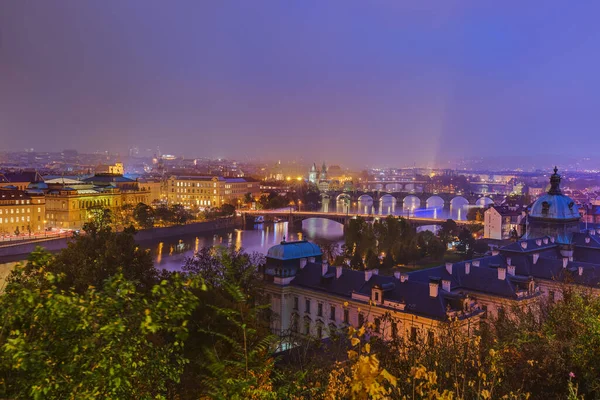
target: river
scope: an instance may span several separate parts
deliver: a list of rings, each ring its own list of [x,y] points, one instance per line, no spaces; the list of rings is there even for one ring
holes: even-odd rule
[[[342,242],[343,238],[343,228],[341,224],[333,221],[321,219],[311,219],[303,222],[302,229],[292,227],[286,222],[258,224],[250,229],[227,229],[212,233],[207,233],[140,242],[140,246],[151,250],[156,267],[174,271],[181,269],[186,258],[191,256],[198,250],[204,247],[217,246],[233,246],[237,249],[243,248],[247,252],[259,252],[265,254],[269,248],[285,239],[286,241],[300,240]],[[26,257],[20,256],[0,263],[0,282],[17,263],[25,261]]]
[[[326,241],[343,242],[343,226],[336,222],[324,219],[310,219],[303,222],[302,229],[289,226],[288,222],[268,223],[256,225],[250,229],[227,229],[212,233],[207,233],[140,242],[141,246],[151,250],[156,267],[171,270],[179,270],[184,263],[186,258],[191,256],[200,248],[213,246],[233,246],[238,249],[242,248],[249,252],[259,252],[265,254],[270,247],[281,242],[284,238],[288,241],[305,239],[312,241]],[[418,216],[443,219],[450,218],[461,220],[465,219],[469,205],[452,206],[448,209],[440,206],[423,208],[417,203],[410,203],[405,200],[404,206],[397,207],[395,201],[387,202],[358,201],[350,204],[334,200],[323,204],[321,211],[357,213],[381,215],[391,214],[409,216]],[[0,262],[0,283],[16,263],[24,261],[26,257],[22,256]],[[418,229],[428,229],[435,231],[435,227],[422,227]]]

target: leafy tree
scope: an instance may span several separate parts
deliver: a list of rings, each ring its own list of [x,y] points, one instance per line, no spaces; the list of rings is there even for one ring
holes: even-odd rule
[[[0,320],[3,328],[0,332],[0,369],[3,395],[9,398],[61,399],[126,398],[153,399],[167,397],[169,387],[178,381],[186,361],[183,355],[183,343],[187,336],[187,319],[198,301],[188,287],[192,282],[184,282],[177,275],[154,286],[149,297],[138,292],[135,284],[118,273],[103,283],[101,291],[92,286],[81,292],[61,289],[64,275],[49,272],[43,266],[26,272],[24,268],[17,268],[0,298]],[[47,254],[39,254],[29,261],[38,266],[48,261]]]
[[[484,209],[481,207],[473,207],[468,210],[466,217],[467,220],[472,221],[483,222],[484,218]]]
[[[135,207],[133,211],[133,217],[138,224],[144,229],[151,229],[154,225],[154,210],[149,206],[143,203],[138,203]]]
[[[109,226],[101,227],[92,222],[83,225],[87,235],[82,235],[69,242],[67,247],[55,256],[50,258],[45,266],[47,271],[56,275],[64,275],[59,284],[60,287],[66,290],[72,286],[79,293],[84,293],[90,285],[100,288],[105,280],[121,271],[125,278],[135,283],[140,290],[150,290],[157,281],[159,273],[154,267],[151,255],[148,251],[142,249],[135,243],[134,236],[135,231],[131,228],[127,228],[122,232],[114,233]],[[26,271],[33,271],[38,267],[33,260],[27,263]]]
[[[221,207],[221,214],[224,216],[230,216],[235,215],[236,211],[235,206],[234,206],[230,204],[223,204]]]
[[[466,228],[463,228],[460,232],[458,236],[459,242],[457,246],[457,250],[465,254],[466,259],[472,258],[474,250],[475,240],[472,233]]]
[[[110,209],[100,205],[95,205],[88,208],[88,219],[89,217],[88,226],[90,222],[100,229],[108,228],[112,225],[113,219],[112,213]],[[86,224],[84,224],[84,232],[86,229]]]
[[[373,251],[369,249],[367,252],[365,260],[367,269],[375,269],[380,267],[380,261],[378,257]]]
[[[459,231],[458,225],[455,221],[451,219],[447,219],[443,224],[442,222],[441,228],[438,234],[443,243],[447,244],[454,240],[454,238],[458,235]]]
[[[191,214],[187,211],[183,205],[179,204],[174,204],[169,207],[170,214],[171,218],[171,222],[177,224],[184,224],[192,218]]]
[[[251,193],[250,194],[249,192],[244,195],[244,200],[243,200],[245,204],[249,204],[253,202],[254,200],[254,199]]]

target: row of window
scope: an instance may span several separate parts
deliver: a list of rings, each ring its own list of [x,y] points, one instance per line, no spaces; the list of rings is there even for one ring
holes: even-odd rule
[[[172,181],[172,186],[183,187],[199,187],[207,188],[211,187],[211,186],[216,188],[217,187],[217,183],[216,182],[210,183],[205,183],[185,182],[176,182]]]
[[[336,322],[336,307],[333,305],[331,305],[329,311],[329,319]],[[305,299],[305,313],[311,314],[311,299]],[[343,310],[343,323],[349,323],[349,310],[345,307]],[[317,302],[317,316],[323,317],[323,303]],[[299,311],[299,297],[294,297],[294,310]]]
[[[25,217],[23,216],[21,217],[16,217],[4,218],[4,223],[8,223],[23,222],[30,222],[30,216]],[[1,225],[3,220],[1,217],[0,219],[0,223]]]
[[[8,214],[31,213],[31,209],[29,208],[25,209],[25,208],[18,209],[20,208],[11,208],[10,210],[8,209],[2,210],[4,209],[0,209],[0,215],[4,214],[2,213]],[[39,206],[38,208],[38,212],[41,212],[41,208]]]

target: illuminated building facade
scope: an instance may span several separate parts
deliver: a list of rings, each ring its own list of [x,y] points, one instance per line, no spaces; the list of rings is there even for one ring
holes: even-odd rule
[[[44,225],[45,211],[45,199],[43,195],[29,194],[22,190],[6,188],[0,188],[0,236],[41,232],[45,229]]]
[[[238,201],[243,201],[244,197],[249,192],[254,199],[260,195],[260,182],[249,178],[235,178],[211,176],[172,176],[168,179],[167,190],[168,190],[167,197],[169,204],[181,204],[188,207],[198,207],[202,208],[213,207],[220,207],[224,204],[231,204],[237,207]]]

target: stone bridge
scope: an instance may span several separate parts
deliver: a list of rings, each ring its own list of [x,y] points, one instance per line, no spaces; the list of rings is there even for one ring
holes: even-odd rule
[[[262,216],[265,222],[286,221],[297,226],[301,225],[302,221],[313,218],[318,218],[331,220],[339,223],[346,227],[350,220],[359,216],[364,218],[368,221],[381,219],[385,219],[388,215],[364,214],[341,213],[329,212],[307,211],[284,211],[259,210],[255,211],[247,211],[242,213],[243,222],[245,227],[256,225],[256,218]],[[404,217],[410,224],[416,227],[430,225],[441,225],[447,219],[412,217]],[[458,221],[455,221],[458,225],[469,224],[473,221]],[[400,218],[398,215],[394,217]]]
[[[430,208],[442,206],[446,208],[453,206],[458,207],[466,205],[485,206],[493,204],[500,204],[506,197],[505,195],[495,194],[484,195],[468,194],[459,195],[452,193],[420,193],[398,192],[393,193],[379,192],[358,192],[330,192],[321,194],[323,201],[337,201],[342,202],[346,201],[355,202],[361,201],[366,202],[382,202],[395,203],[399,206],[407,208]]]

